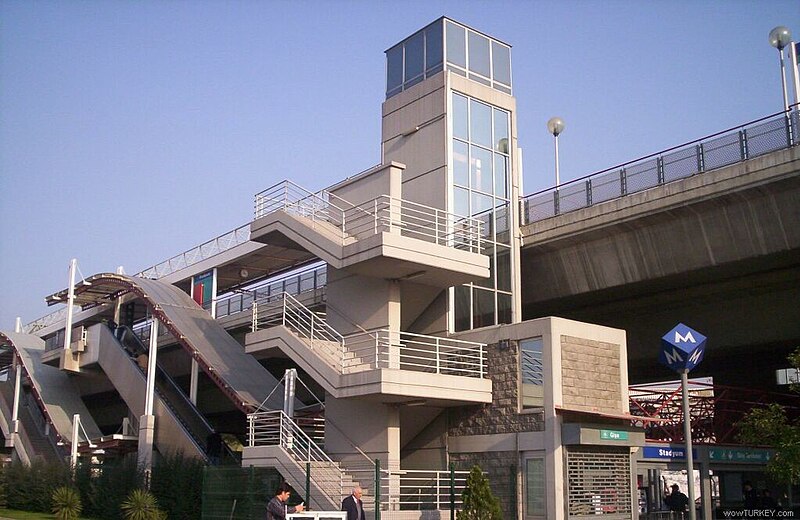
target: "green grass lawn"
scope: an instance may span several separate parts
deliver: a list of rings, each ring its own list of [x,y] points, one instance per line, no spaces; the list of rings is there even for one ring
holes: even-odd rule
[[[52,514],[31,512],[14,510],[0,508],[0,519],[30,520],[47,520],[56,518]]]

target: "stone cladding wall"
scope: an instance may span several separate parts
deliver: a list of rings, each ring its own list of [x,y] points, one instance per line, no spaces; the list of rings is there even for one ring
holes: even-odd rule
[[[620,385],[620,345],[569,336],[561,336],[561,355],[563,403],[565,407],[606,412],[620,412],[622,408],[622,395]]]

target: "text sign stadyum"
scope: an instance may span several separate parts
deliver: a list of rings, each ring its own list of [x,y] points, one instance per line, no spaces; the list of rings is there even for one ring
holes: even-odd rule
[[[686,460],[686,451],[685,447],[663,447],[649,446],[643,448],[642,457],[648,459],[677,460]],[[693,449],[693,457],[697,455],[697,451]]]
[[[661,346],[659,357],[660,362],[676,372],[690,371],[702,361],[704,354],[706,340],[705,336],[683,324],[679,323],[678,325],[662,337]]]

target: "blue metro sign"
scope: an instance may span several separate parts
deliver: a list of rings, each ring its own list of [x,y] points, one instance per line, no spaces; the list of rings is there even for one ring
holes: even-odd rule
[[[683,324],[679,323],[678,325],[662,337],[661,346],[659,357],[660,362],[676,372],[690,371],[702,361],[704,354],[706,340],[705,336]]]

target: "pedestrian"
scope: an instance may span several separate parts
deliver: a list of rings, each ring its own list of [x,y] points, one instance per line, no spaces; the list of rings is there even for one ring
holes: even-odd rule
[[[749,510],[753,510],[759,508],[760,501],[757,492],[753,487],[751,481],[745,481],[743,484],[743,505],[744,509]]]
[[[665,497],[665,503],[669,508],[670,511],[675,512],[683,512],[687,511],[689,500],[687,496],[680,491],[678,484],[674,484],[671,486],[672,492]]]
[[[286,505],[291,493],[291,487],[285,481],[277,489],[274,496],[267,505],[267,520],[281,520],[285,519],[287,514],[292,513],[301,512],[305,509],[302,503],[301,503],[293,507]]]
[[[353,489],[351,494],[343,500],[341,510],[347,512],[347,520],[366,520],[363,505],[361,498],[363,493],[361,487],[357,486],[353,488]]]

